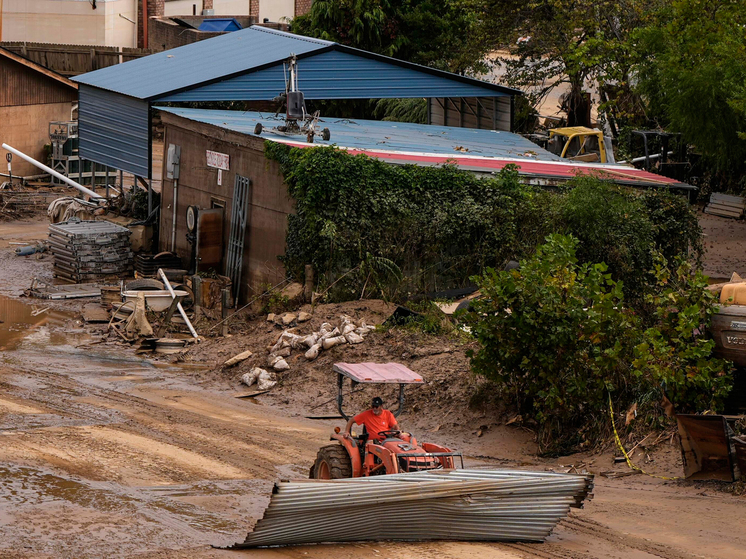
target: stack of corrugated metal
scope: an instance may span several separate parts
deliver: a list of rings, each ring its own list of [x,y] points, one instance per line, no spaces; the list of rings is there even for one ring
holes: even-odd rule
[[[704,212],[710,214],[718,216],[739,219],[743,217],[746,206],[746,198],[718,193],[713,193],[710,197],[709,204],[705,207]]]
[[[50,225],[48,242],[54,257],[54,276],[73,283],[85,283],[104,279],[111,276],[123,277],[132,275],[133,267],[133,259],[129,237],[130,233],[129,229],[107,221],[89,221],[71,220],[67,222]]]
[[[264,515],[244,542],[233,546],[238,548],[330,542],[374,540],[399,540],[543,541],[559,521],[568,514],[570,507],[581,507],[585,499],[590,498],[593,485],[593,474],[577,475],[511,470],[437,470],[433,471],[328,481],[286,481],[275,484],[270,503]]]

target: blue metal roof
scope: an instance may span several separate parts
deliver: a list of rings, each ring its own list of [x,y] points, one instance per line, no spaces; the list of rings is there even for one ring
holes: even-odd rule
[[[299,85],[308,99],[355,99],[403,97],[496,96],[521,94],[517,90],[363,51],[331,42],[292,34],[258,26],[244,29],[78,76],[74,81],[143,100],[196,101],[242,100],[270,100],[285,89],[282,63],[294,54],[299,57]]]
[[[498,131],[383,121],[353,120],[324,117],[320,126],[329,128],[331,136],[329,141],[324,141],[318,135],[313,142],[318,145],[336,145],[351,149],[370,150],[384,150],[405,153],[420,153],[468,156],[532,159],[538,161],[563,161],[561,158],[543,149],[520,135],[504,131]],[[199,122],[210,124],[244,134],[255,136],[254,129],[257,123],[261,122],[264,129],[259,137],[271,140],[289,140],[305,142],[305,136],[293,135],[279,132],[273,129],[285,121],[282,117],[275,118],[273,113],[206,110],[168,107],[159,110]]]
[[[300,36],[260,27],[254,26],[243,30],[219,36],[77,76],[74,81],[141,99],[152,99],[176,91],[214,80],[221,79],[283,61],[293,53],[297,55],[327,48],[334,44],[328,41]]]
[[[210,32],[234,32],[243,29],[239,22],[234,18],[215,18],[211,19],[205,19],[200,25],[198,29],[201,31]]]
[[[298,62],[298,84],[306,99],[343,99],[429,97],[472,97],[485,96],[484,85],[453,80],[449,77],[423,72],[416,72],[409,68],[370,58],[351,52],[334,50],[312,54]],[[265,69],[158,98],[158,101],[170,101],[177,102],[196,101],[267,100],[272,99],[285,90],[285,73],[282,63]]]

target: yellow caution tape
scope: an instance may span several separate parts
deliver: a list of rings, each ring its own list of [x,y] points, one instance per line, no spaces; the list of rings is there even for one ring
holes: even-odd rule
[[[667,477],[648,473],[632,462],[621,441],[616,428],[614,418],[611,395],[609,392],[609,409],[611,422],[615,437],[616,442],[624,457],[629,468],[651,477],[666,480],[673,480],[682,479],[679,477]]]

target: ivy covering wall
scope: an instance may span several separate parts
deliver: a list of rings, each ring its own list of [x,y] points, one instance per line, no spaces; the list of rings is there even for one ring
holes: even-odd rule
[[[298,149],[274,142],[265,142],[266,156],[279,162],[291,196],[296,200],[296,214],[289,216],[286,252],[282,259],[289,274],[302,279],[305,264],[313,264],[321,289],[335,283],[333,297],[339,299],[373,296],[404,297],[410,294],[434,292],[470,284],[470,278],[489,267],[501,268],[506,261],[530,256],[550,232],[572,234],[580,240],[579,258],[595,262],[606,260],[611,274],[637,292],[643,289],[639,277],[652,266],[651,248],[659,249],[668,257],[701,251],[701,230],[685,199],[662,192],[624,191],[602,180],[590,178],[577,179],[560,192],[525,186],[513,165],[493,177],[483,178],[452,165],[433,167],[391,165],[363,155],[354,156],[335,148]]]

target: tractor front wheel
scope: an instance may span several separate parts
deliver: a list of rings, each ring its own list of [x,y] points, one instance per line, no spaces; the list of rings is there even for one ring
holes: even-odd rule
[[[311,475],[311,479],[339,479],[352,477],[352,465],[350,457],[346,449],[340,444],[333,444],[321,448],[318,453]]]

